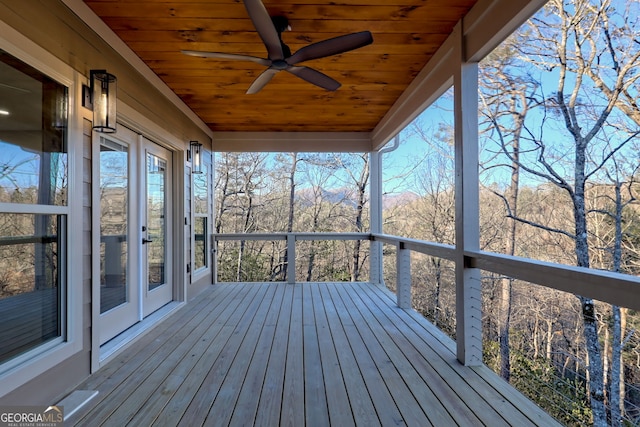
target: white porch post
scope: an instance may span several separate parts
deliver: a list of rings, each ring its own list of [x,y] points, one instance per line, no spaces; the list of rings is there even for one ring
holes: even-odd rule
[[[371,172],[370,177],[371,181],[370,186],[370,199],[371,203],[370,216],[370,225],[372,233],[382,233],[382,157],[380,151],[372,151],[370,155]],[[383,284],[382,263],[382,242],[370,240],[370,282],[374,284]]]
[[[478,167],[478,67],[476,62],[467,62],[463,52],[462,24],[458,23],[454,31],[458,40],[455,46],[455,57],[459,62],[454,75],[455,152],[456,253],[455,263],[456,269],[456,317],[457,357],[460,362],[468,366],[482,365],[481,285],[479,269],[473,267],[466,259],[464,255],[465,250],[479,250],[479,190]]]

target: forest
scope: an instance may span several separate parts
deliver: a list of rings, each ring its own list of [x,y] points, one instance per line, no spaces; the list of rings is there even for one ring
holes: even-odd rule
[[[479,156],[481,249],[501,254],[638,276],[640,264],[640,208],[637,197],[640,192],[640,107],[638,103],[640,55],[640,3],[611,0],[552,0],[479,64]],[[640,421],[640,314],[631,310],[482,271],[484,362],[565,425],[638,425]],[[340,154],[294,153],[220,153],[216,155],[215,233],[329,232],[369,232],[371,158],[368,153]],[[450,89],[400,134],[400,146],[383,154],[383,233],[453,245],[455,214],[453,130],[453,97]],[[305,241],[296,252],[296,281],[367,281],[369,277],[369,241]],[[412,254],[413,307],[455,339],[455,289],[453,264],[447,260]],[[286,280],[287,251],[285,241],[220,242],[217,253],[219,281],[259,281]],[[394,247],[384,246],[384,282],[393,290],[395,277]]]

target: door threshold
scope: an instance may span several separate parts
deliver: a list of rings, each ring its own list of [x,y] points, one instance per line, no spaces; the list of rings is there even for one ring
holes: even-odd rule
[[[143,336],[154,327],[173,313],[185,303],[183,302],[172,301],[124,331],[115,337],[100,346],[100,352],[99,363],[100,367],[107,363],[113,358],[135,341]]]

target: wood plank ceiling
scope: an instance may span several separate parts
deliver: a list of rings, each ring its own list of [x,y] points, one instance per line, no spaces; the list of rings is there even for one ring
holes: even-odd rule
[[[342,86],[335,92],[326,91],[285,72],[278,73],[262,91],[251,96],[244,93],[265,67],[258,64],[219,59],[193,57],[182,54],[180,50],[201,50],[266,57],[266,50],[240,0],[83,0],[213,131],[240,132],[252,131],[369,132],[374,128],[450,33],[455,25],[478,0],[262,0],[270,15],[285,15],[289,20],[293,31],[283,33],[282,39],[294,52],[309,44],[347,33],[369,30],[373,34],[374,44],[342,54],[301,64],[318,70],[341,82]]]

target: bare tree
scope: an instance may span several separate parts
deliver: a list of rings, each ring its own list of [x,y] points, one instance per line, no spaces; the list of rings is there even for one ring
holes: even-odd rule
[[[506,159],[530,176],[550,182],[568,195],[573,207],[573,230],[555,228],[546,224],[529,220],[518,213],[508,215],[516,221],[554,233],[559,233],[571,238],[575,245],[575,259],[578,266],[591,267],[588,219],[588,212],[585,202],[587,185],[627,143],[628,139],[619,140],[615,146],[602,145],[601,135],[624,96],[625,91],[637,83],[640,52],[636,48],[621,55],[614,43],[609,18],[614,12],[609,0],[595,1],[579,0],[570,2],[563,0],[550,0],[545,9],[545,17],[536,16],[519,35],[511,39],[511,49],[518,54],[523,64],[529,62],[543,72],[550,72],[557,77],[557,90],[548,97],[541,90],[536,94],[535,103],[543,108],[522,128],[527,137],[527,148],[518,147],[518,155],[527,152],[526,156],[517,156],[509,145],[500,142],[501,150]],[[601,348],[598,336],[598,317],[593,299],[579,296],[581,307],[589,371],[589,390],[594,425],[607,425]],[[545,132],[549,118],[558,118],[566,131],[560,140],[558,128],[551,137]],[[537,43],[524,43],[533,38]],[[602,82],[607,82],[608,86],[603,90]]]

